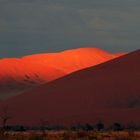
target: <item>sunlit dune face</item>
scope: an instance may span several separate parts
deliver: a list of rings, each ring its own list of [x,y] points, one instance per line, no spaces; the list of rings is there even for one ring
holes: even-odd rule
[[[51,81],[71,73],[78,70],[82,69],[102,63],[109,60],[113,59],[125,54],[121,53],[117,54],[112,54],[96,48],[81,48],[77,49],[69,50],[65,51],[56,53],[36,54],[27,56],[20,58],[13,58],[1,59],[0,62],[0,86],[7,90],[8,93],[12,91],[12,90],[16,88],[17,92],[20,91],[37,86],[46,82]],[[0,90],[1,92],[1,87]]]
[[[40,61],[40,63],[31,63],[27,61],[29,60],[20,59],[14,60],[14,59],[12,60],[8,59],[3,61],[6,61],[4,62],[4,66],[2,67],[1,67],[0,73],[1,79],[2,77],[5,78],[10,77],[14,79],[15,80],[20,80],[25,77],[29,78],[27,79],[33,78],[35,80],[39,80],[39,78],[46,81],[46,80],[48,81],[52,80],[56,77],[59,76],[57,77],[64,75],[64,74],[61,70],[53,68],[51,66],[43,64],[44,63]],[[1,65],[2,66],[2,63],[0,63],[0,67]]]
[[[38,63],[39,66],[41,62],[45,65],[48,65],[54,68],[59,69],[63,71],[65,72],[63,73],[70,73],[77,70],[92,66],[96,65],[109,60],[117,57],[123,54],[111,54],[102,50],[94,48],[79,48],[81,49],[70,50],[58,53],[40,54],[23,57],[24,60],[28,60],[28,62],[33,63]]]
[[[25,76],[26,75],[28,75],[32,77],[37,77],[37,75],[42,79],[46,81],[54,80],[55,79],[72,72],[77,70],[96,65],[109,60],[117,57],[122,55],[124,54],[110,54],[102,50],[94,48],[82,48],[80,49],[70,50],[58,53],[56,53],[40,54],[27,56],[20,59],[17,58],[5,59],[0,60],[1,69],[0,72],[1,77],[13,76],[13,78],[21,78]]]

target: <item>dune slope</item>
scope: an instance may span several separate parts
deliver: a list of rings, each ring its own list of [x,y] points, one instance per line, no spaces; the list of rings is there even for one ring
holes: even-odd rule
[[[138,124],[140,123],[140,64],[140,50],[115,59],[114,59],[102,64],[82,70],[78,71],[66,76],[48,83],[28,92],[18,96],[14,97],[3,102],[0,106],[1,108],[4,106],[9,106],[9,109],[15,118],[11,119],[11,124],[40,125],[40,119],[44,119],[51,124],[69,124],[90,123],[94,123],[98,121],[103,121],[107,123],[117,122],[128,123],[132,121]]]
[[[77,70],[96,65],[100,63],[104,62],[117,57],[121,55],[123,55],[123,53],[117,54],[111,54],[100,49],[94,48],[78,48],[80,49],[67,50],[67,51],[55,53],[37,54],[26,56],[22,58],[12,58],[0,59],[0,98],[7,98],[26,91],[41,84],[54,80]]]

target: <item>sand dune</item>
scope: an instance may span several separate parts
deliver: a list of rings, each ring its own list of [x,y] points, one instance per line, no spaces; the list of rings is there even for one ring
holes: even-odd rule
[[[2,109],[2,106],[9,106],[9,110],[14,117],[10,121],[11,124],[40,125],[40,119],[46,120],[48,124],[68,124],[93,123],[98,121],[102,121],[106,123],[119,122],[124,123],[128,123],[132,121],[135,123],[140,123],[140,60],[140,50],[139,50],[118,58],[114,59],[102,64],[82,70],[78,71],[66,76],[43,85],[30,91],[18,96],[14,97],[3,102],[0,106]]]
[[[0,99],[5,98],[7,98],[26,91],[39,85],[56,79],[75,71],[88,67],[93,66],[117,57],[124,54],[125,53],[113,54],[109,53],[97,48],[80,48],[78,49],[69,50],[65,51],[56,53],[36,54],[28,56],[25,56],[21,58],[10,58],[0,59]]]

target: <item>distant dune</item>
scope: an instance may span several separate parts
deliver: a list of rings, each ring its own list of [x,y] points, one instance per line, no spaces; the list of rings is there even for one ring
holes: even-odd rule
[[[66,76],[43,85],[30,91],[18,96],[12,98],[5,101],[1,103],[0,108],[4,106],[9,106],[9,111],[14,117],[8,122],[12,124],[35,125],[40,125],[40,119],[46,120],[47,124],[73,124],[94,123],[100,121],[102,121],[107,124],[114,122],[127,123],[133,122],[139,124],[140,124],[140,50],[133,52],[128,54],[101,64],[93,67],[88,68],[78,71]]]
[[[38,54],[22,57],[24,58],[12,58],[0,59],[0,99],[7,98],[26,91],[41,84],[54,80],[68,74],[81,69],[99,64],[114,58],[115,58],[125,54],[124,53],[114,54],[109,53],[97,48],[81,48],[77,49],[69,50],[66,51],[55,53]]]

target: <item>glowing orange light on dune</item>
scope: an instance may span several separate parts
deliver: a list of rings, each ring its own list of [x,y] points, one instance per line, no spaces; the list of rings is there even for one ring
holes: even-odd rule
[[[41,84],[46,82],[51,81],[78,70],[82,69],[99,64],[125,54],[122,53],[118,54],[112,54],[97,48],[92,48],[88,47],[90,48],[82,48],[70,50],[62,51],[64,52],[52,53],[36,54],[27,56],[20,58],[12,58],[0,59],[0,83],[1,87],[4,85],[8,88],[6,85],[8,85],[13,88],[13,84],[18,90],[17,86],[19,86],[25,89],[27,88],[23,86],[25,85],[29,87],[35,85]],[[11,91],[11,87],[9,90]]]
[[[0,68],[1,66],[0,74],[1,78],[5,76],[13,76],[13,78],[21,77],[19,78],[21,78],[25,76],[26,75],[30,75],[28,76],[34,77],[35,75],[43,78],[43,80],[52,80],[72,72],[75,71],[88,67],[96,65],[114,58],[115,58],[125,54],[123,53],[115,54],[111,54],[100,49],[94,48],[81,48],[79,49],[69,50],[62,52],[57,53],[39,54],[32,55],[26,56],[22,58],[13,58],[1,59],[0,62]]]

